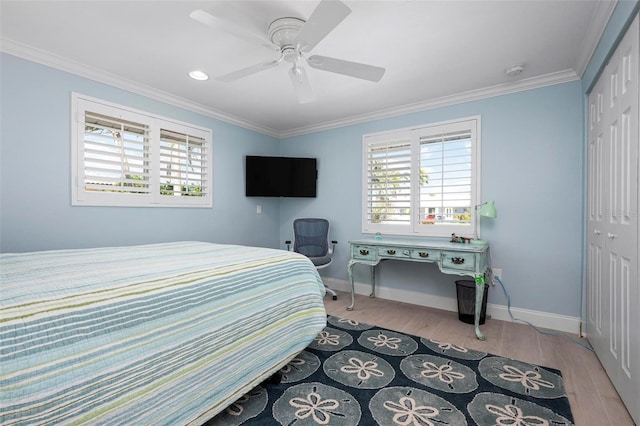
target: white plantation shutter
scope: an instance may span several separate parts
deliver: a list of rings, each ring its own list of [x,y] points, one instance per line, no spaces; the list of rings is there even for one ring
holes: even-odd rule
[[[83,179],[82,184],[85,191],[102,192],[125,194],[147,194],[151,193],[150,182],[150,169],[149,160],[150,152],[149,129],[146,124],[87,111],[84,118],[83,159]]]
[[[72,204],[93,206],[212,207],[211,189],[212,185],[212,143],[210,130],[167,119],[73,93],[72,98],[74,130],[72,140]]]
[[[399,135],[389,140],[373,141],[367,145],[366,157],[367,177],[366,185],[367,217],[369,222],[373,224],[404,225],[409,225],[411,220],[411,140],[406,136]]]
[[[177,131],[160,128],[160,166],[159,170],[160,182],[160,194],[164,196],[179,197],[206,197],[210,190],[208,186],[208,146],[204,137],[195,135],[188,132]]]
[[[475,233],[475,206],[479,197],[479,116],[469,119],[435,124],[421,127],[367,135],[363,135],[363,212],[362,229],[365,234],[378,232],[402,235],[448,236],[452,233],[472,237]]]
[[[430,225],[442,223],[461,225],[465,226],[471,224],[473,165],[472,132],[467,129],[442,129],[442,133],[438,134],[427,132],[418,135],[420,169],[423,176],[418,194],[420,210],[423,216],[420,223],[424,225]]]

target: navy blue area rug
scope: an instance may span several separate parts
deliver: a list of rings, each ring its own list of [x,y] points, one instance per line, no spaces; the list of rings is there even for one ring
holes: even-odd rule
[[[456,425],[555,425],[573,425],[573,418],[563,385],[560,371],[468,349],[446,342],[417,337],[329,315],[328,324],[311,345],[281,370],[283,375],[281,383],[258,386],[207,423],[208,426],[257,425],[336,425],[433,426]]]

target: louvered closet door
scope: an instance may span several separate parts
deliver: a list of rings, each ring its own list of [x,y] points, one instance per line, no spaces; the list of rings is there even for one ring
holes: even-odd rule
[[[590,121],[589,133],[588,230],[587,301],[588,337],[606,371],[636,423],[640,422],[639,406],[640,394],[640,302],[638,266],[639,245],[638,238],[638,210],[639,126],[639,81],[638,55],[640,51],[640,25],[638,16],[616,50],[589,99]]]

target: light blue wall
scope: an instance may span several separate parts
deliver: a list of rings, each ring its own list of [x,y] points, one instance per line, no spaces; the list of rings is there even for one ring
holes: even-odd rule
[[[256,200],[244,197],[244,154],[277,154],[279,141],[270,137],[83,78],[2,53],[0,67],[1,106],[0,155],[0,252],[11,252],[49,249],[138,244],[182,240],[193,240],[275,247],[279,245],[279,199],[260,199],[264,214],[256,214]],[[71,207],[70,130],[71,95],[73,91],[212,129],[214,150],[213,209],[165,208],[75,207]]]
[[[287,155],[304,155],[317,157],[319,172],[318,197],[312,200],[283,200],[281,204],[281,233],[283,239],[290,236],[292,219],[301,216],[322,216],[332,220],[332,237],[339,240],[335,261],[323,275],[346,280],[346,264],[349,258],[348,240],[368,236],[361,233],[361,156],[362,134],[477,115],[481,116],[482,169],[481,186],[483,200],[494,199],[498,210],[497,221],[482,221],[482,236],[490,241],[493,266],[503,268],[503,279],[515,307],[580,317],[582,272],[583,138],[582,94],[580,81],[568,83],[370,122],[287,139],[282,142],[281,153]],[[414,264],[406,262],[387,262],[379,269],[378,280],[381,286],[418,291],[455,298],[455,276],[440,274],[433,265]],[[489,302],[506,306],[506,299],[497,286],[489,291]],[[356,266],[356,281],[369,282],[368,268]]]

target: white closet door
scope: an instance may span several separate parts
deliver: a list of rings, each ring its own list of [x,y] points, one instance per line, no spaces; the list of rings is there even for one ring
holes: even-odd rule
[[[604,100],[607,96],[605,90],[608,86],[603,83],[607,79],[601,78],[592,91],[589,98],[588,180],[587,223],[587,330],[590,343],[598,353],[606,354],[608,343],[608,316],[607,312],[608,300],[608,293],[605,289],[605,278],[608,274],[606,269],[607,265],[604,260],[606,234],[605,227],[605,204],[603,175],[606,171],[605,166],[608,162],[604,157],[608,152],[608,136],[604,132],[605,115]]]
[[[640,422],[639,402],[640,398],[640,335],[639,251],[638,216],[639,120],[639,78],[638,55],[640,51],[640,25],[638,16],[619,45],[589,98],[588,192],[587,283],[587,330],[589,339],[606,371],[636,423]]]
[[[610,338],[609,351],[616,364],[609,375],[621,397],[638,422],[638,403],[640,399],[638,388],[639,363],[640,359],[638,333],[640,327],[638,281],[638,176],[639,84],[638,55],[640,51],[640,40],[639,21],[637,16],[612,58],[609,74],[610,97],[605,106],[609,106],[608,121],[611,136],[609,162],[609,184],[606,245],[609,265],[609,332]]]

